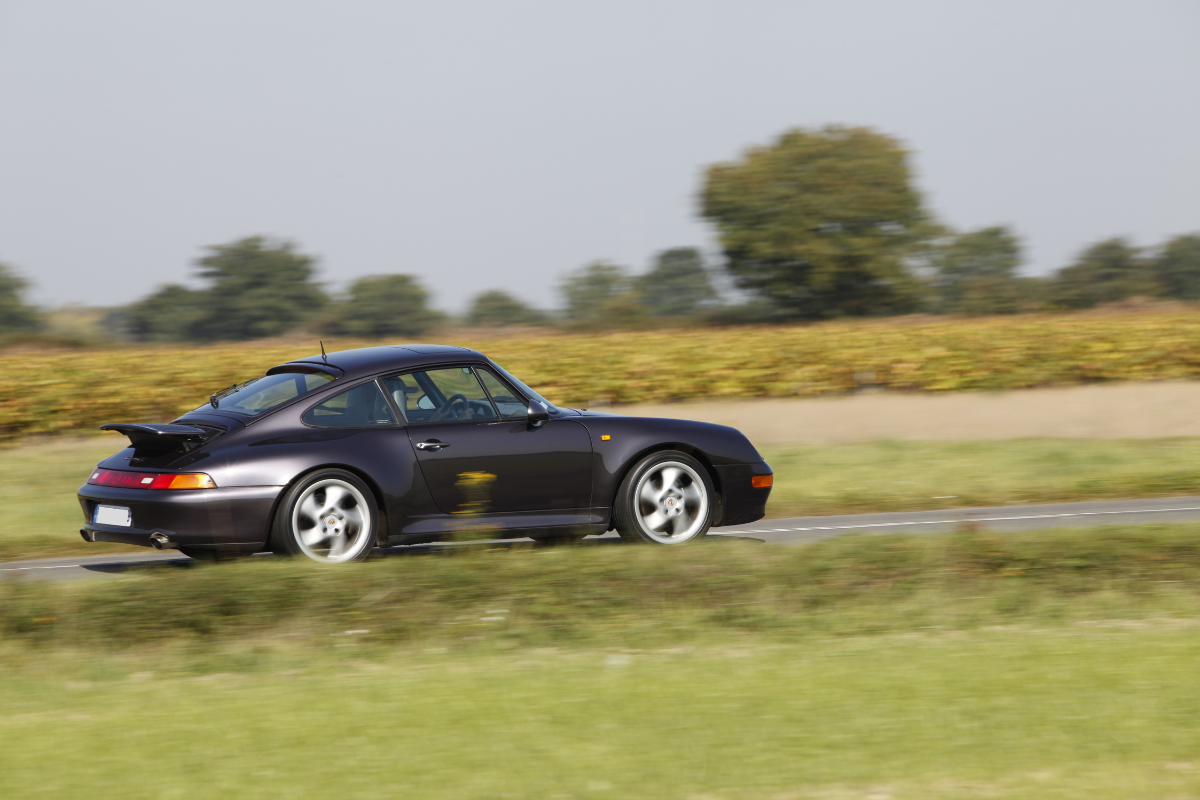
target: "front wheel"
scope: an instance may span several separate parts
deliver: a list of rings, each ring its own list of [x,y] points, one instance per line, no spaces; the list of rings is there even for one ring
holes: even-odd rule
[[[625,541],[674,545],[696,540],[706,535],[712,520],[714,489],[706,469],[690,455],[676,451],[661,451],[643,458],[626,476],[618,489],[614,510],[617,531]]]
[[[370,490],[357,476],[342,470],[331,469],[318,471],[302,478],[289,489],[278,508],[272,533],[272,548],[278,555],[302,555],[314,561],[325,563],[340,563],[365,560],[372,552],[379,518]]]

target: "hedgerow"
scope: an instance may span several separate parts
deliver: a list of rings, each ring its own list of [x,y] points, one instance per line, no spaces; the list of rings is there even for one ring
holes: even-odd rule
[[[1017,389],[1056,385],[1193,378],[1200,375],[1200,315],[1191,310],[1170,312],[962,319],[879,320],[782,327],[699,328],[590,334],[551,332],[520,337],[484,339],[456,338],[451,343],[478,348],[556,403],[577,407],[601,400],[612,403],[672,402],[696,399],[813,396],[851,392],[862,387],[914,392]],[[109,421],[167,421],[203,403],[211,392],[259,374],[276,364],[315,353],[315,342],[276,342],[160,347],[130,346],[109,350],[27,352],[0,358],[6,380],[0,391],[0,442],[30,435],[88,432]],[[339,340],[330,350],[373,343]]]

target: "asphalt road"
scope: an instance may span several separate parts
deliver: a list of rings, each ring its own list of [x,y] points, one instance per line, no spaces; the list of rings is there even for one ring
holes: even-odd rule
[[[1075,527],[1117,524],[1200,522],[1200,497],[1167,498],[1036,505],[1018,505],[917,512],[902,512],[761,520],[754,524],[713,529],[709,536],[749,538],[777,544],[801,544],[853,532],[871,534],[907,533],[914,534],[949,532],[967,524],[979,530],[1002,533],[1071,526]],[[174,551],[149,551],[0,563],[0,578],[27,577],[62,581],[134,573],[144,569],[185,568],[196,562]],[[508,545],[515,540],[500,542],[481,542],[388,548],[375,551],[378,557],[394,557],[448,547]],[[589,537],[585,542],[597,545],[620,542],[615,533],[600,537]],[[255,558],[272,558],[263,553]]]

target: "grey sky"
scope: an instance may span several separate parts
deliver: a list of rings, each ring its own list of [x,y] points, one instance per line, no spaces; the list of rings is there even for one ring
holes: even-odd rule
[[[559,276],[593,259],[612,259],[641,271],[655,252],[674,245],[715,246],[711,230],[694,215],[702,168],[798,125],[865,124],[901,138],[914,152],[917,178],[936,214],[958,228],[1011,223],[1027,243],[1029,273],[1044,273],[1063,265],[1086,243],[1121,234],[1147,245],[1200,227],[1200,1],[1054,2],[751,2],[566,2],[220,2],[0,0],[0,257],[34,280],[40,303],[120,304],[187,277],[202,246],[260,233],[289,238],[321,258],[324,278],[335,288],[364,273],[408,272],[422,277],[441,307],[460,310],[477,290],[505,287],[541,306],[556,305]]]

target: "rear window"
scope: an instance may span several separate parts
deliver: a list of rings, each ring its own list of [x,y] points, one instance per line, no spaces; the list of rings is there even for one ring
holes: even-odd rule
[[[271,374],[242,384],[225,394],[217,393],[217,410],[242,416],[256,417],[333,381],[334,377],[328,373],[310,371],[298,372],[284,372]],[[209,403],[195,410],[202,411],[213,406]]]

